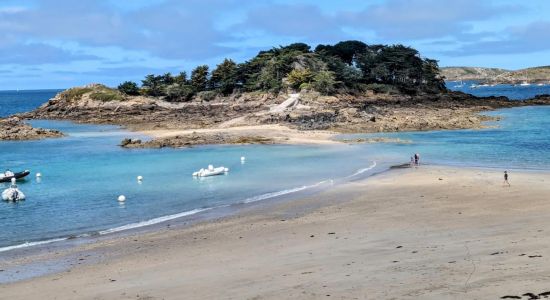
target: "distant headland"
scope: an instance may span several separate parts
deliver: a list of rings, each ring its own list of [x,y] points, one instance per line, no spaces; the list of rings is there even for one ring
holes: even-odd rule
[[[475,80],[491,84],[518,84],[525,83],[536,84],[541,83],[546,84],[550,83],[550,66],[542,66],[538,67],[535,67],[512,71],[510,70],[495,68],[471,67],[445,67],[441,68],[441,74],[446,80],[453,81]]]

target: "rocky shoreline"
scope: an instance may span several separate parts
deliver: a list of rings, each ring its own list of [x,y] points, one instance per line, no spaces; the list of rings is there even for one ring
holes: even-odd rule
[[[56,138],[64,136],[60,131],[47,129],[38,128],[34,128],[30,125],[25,123],[19,118],[15,117],[4,119],[0,119],[0,141],[15,141],[32,140],[36,140],[48,138]]]
[[[456,129],[478,129],[484,127],[483,122],[499,118],[485,116],[479,113],[496,109],[530,105],[550,105],[550,95],[539,96],[533,99],[524,101],[512,101],[505,97],[479,97],[459,92],[449,92],[437,94],[425,94],[416,96],[367,93],[356,95],[347,94],[332,96],[323,96],[314,92],[301,92],[290,105],[282,107],[287,101],[288,96],[284,95],[249,93],[216,98],[209,101],[194,101],[182,103],[170,103],[157,98],[136,96],[107,101],[96,100],[91,97],[94,91],[93,86],[80,94],[71,89],[59,94],[36,110],[18,116],[27,119],[43,119],[66,120],[85,123],[122,125],[131,130],[138,131],[208,129],[213,132],[166,136],[145,142],[127,141],[122,145],[127,148],[146,148],[181,147],[210,144],[285,143],[284,137],[275,139],[251,134],[228,133],[225,129],[242,126],[280,125],[296,130],[308,132],[322,130],[326,130],[338,133],[362,133]],[[41,137],[57,136],[59,133],[37,130],[36,134],[42,133]]]
[[[171,137],[154,139],[149,141],[144,141],[137,139],[125,139],[121,142],[120,146],[124,148],[181,148],[202,145],[242,144],[268,144],[283,143],[284,141],[260,136],[250,135],[237,135],[222,133],[206,134],[202,134],[192,133],[194,134],[182,135],[178,135]]]

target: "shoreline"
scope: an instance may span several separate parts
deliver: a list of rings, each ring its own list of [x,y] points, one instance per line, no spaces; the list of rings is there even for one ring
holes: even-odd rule
[[[543,292],[542,284],[532,279],[527,287],[524,279],[511,284],[506,291],[494,289],[495,284],[517,278],[506,274],[506,268],[498,271],[504,277],[485,277],[493,274],[487,268],[487,262],[476,260],[480,274],[473,274],[470,283],[451,283],[459,274],[451,272],[455,266],[458,273],[471,268],[470,260],[459,261],[454,253],[466,251],[463,245],[447,238],[446,229],[458,236],[470,226],[469,232],[483,235],[494,244],[491,248],[484,241],[469,237],[467,241],[472,255],[494,259],[506,258],[515,272],[522,269],[518,261],[545,260],[537,257],[524,259],[519,253],[535,256],[547,253],[539,249],[534,251],[515,249],[516,255],[490,254],[496,252],[509,253],[502,247],[510,241],[509,232],[498,229],[514,226],[533,214],[544,214],[544,208],[548,208],[540,191],[549,191],[540,180],[550,179],[549,173],[513,173],[511,189],[501,188],[500,172],[472,169],[429,166],[420,168],[387,172],[364,180],[350,182],[320,193],[291,201],[266,201],[231,216],[184,227],[177,226],[143,234],[123,236],[83,247],[85,252],[73,253],[69,260],[74,264],[68,272],[57,273],[2,286],[2,295],[23,297],[35,295],[39,292],[62,299],[76,297],[126,298],[121,293],[170,298],[178,293],[194,297],[211,298],[221,297],[222,289],[228,295],[239,298],[258,296],[277,298],[295,296],[304,291],[303,298],[317,298],[324,289],[318,283],[324,282],[332,296],[371,295],[386,298],[390,296],[401,298],[416,295],[437,295],[502,296],[522,292]],[[416,275],[438,281],[442,272],[450,277],[448,283],[425,290],[426,284],[413,278],[421,269],[429,275]],[[213,272],[221,258],[238,279],[249,282],[249,287],[238,286],[230,277],[223,279],[224,271]],[[530,190],[528,201],[536,207],[518,205],[517,194],[526,188]],[[200,290],[203,285],[197,282],[205,272],[214,277],[210,289]],[[239,264],[248,265],[245,269],[234,269],[239,250],[244,252]],[[416,245],[426,233],[430,241],[427,248]],[[272,288],[266,287],[267,274],[274,274]],[[415,224],[419,231],[407,229],[401,234],[399,228]],[[422,255],[427,255],[435,265],[421,267],[426,260]],[[388,279],[398,276],[405,285],[397,285]],[[259,251],[272,258],[267,261],[253,254]],[[174,274],[180,274],[188,283],[182,285]],[[357,286],[358,280],[365,276],[370,279]],[[448,267],[434,273],[439,264],[443,264]],[[135,279],[146,286],[130,285]],[[531,221],[524,226],[537,226],[537,222]],[[476,197],[486,197],[485,202],[476,201]],[[325,264],[335,271],[323,271]],[[198,273],[190,277],[189,267]],[[425,253],[417,257],[411,250]],[[362,259],[361,251],[371,253]],[[388,277],[374,270],[389,272]],[[163,283],[150,276],[161,276]],[[25,289],[30,284],[40,289]],[[509,247],[531,244],[524,242]],[[395,257],[400,262],[392,262],[391,256]],[[530,270],[539,266],[528,264]],[[273,246],[280,252],[270,252]],[[388,218],[397,213],[398,219]],[[262,270],[256,267],[261,260]],[[502,219],[517,213],[516,217]],[[472,221],[463,223],[463,217]],[[375,289],[382,284],[384,290]],[[414,188],[420,183],[423,189]],[[391,221],[392,227],[384,226]],[[461,191],[462,196],[452,192]]]
[[[166,215],[91,232],[86,232],[65,236],[54,237],[47,239],[31,241],[0,247],[0,255],[4,254],[8,257],[18,259],[29,254],[38,254],[51,248],[69,250],[75,246],[91,244],[104,240],[116,239],[128,235],[153,232],[163,229],[166,224],[185,227],[195,223],[206,222],[221,218],[228,218],[258,205],[267,205],[271,202],[278,202],[291,201],[305,196],[319,193],[355,180],[365,179],[371,176],[389,171],[389,168],[385,168],[380,171],[368,173],[377,166],[376,161],[368,167],[360,169],[349,175],[333,179],[328,179],[307,185],[303,185],[288,189],[251,196],[230,204],[198,208]],[[24,251],[23,255],[19,255],[13,250]],[[4,283],[5,279],[1,279],[3,273],[0,273],[0,284]]]

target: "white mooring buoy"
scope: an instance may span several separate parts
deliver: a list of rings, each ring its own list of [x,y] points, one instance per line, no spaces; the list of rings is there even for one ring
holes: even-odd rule
[[[126,197],[124,195],[120,195],[118,198],[119,203],[120,202],[122,202],[126,201]]]
[[[138,181],[142,181],[143,180],[143,176],[137,176],[137,179]]]
[[[41,176],[42,178],[42,174],[40,173],[36,173],[36,177],[40,178]]]

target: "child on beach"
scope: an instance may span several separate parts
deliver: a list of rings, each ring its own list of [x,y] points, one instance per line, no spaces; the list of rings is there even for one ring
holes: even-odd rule
[[[508,175],[507,171],[504,171],[504,179],[503,186],[507,184],[509,187],[511,186],[508,180]]]

